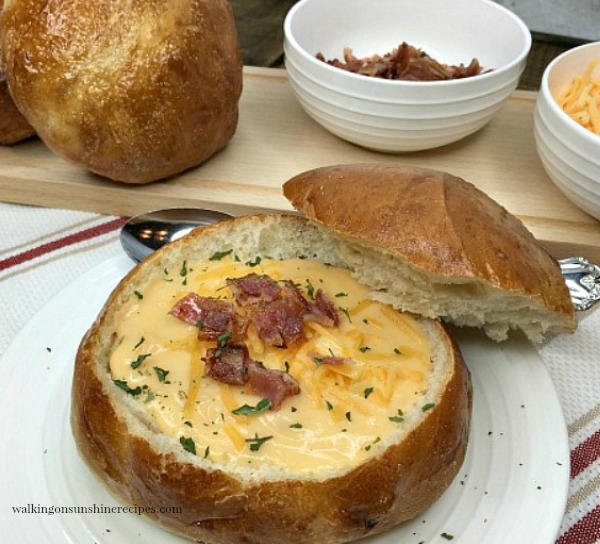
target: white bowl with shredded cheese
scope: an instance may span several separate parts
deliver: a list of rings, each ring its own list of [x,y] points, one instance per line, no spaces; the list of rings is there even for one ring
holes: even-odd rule
[[[300,104],[313,119],[340,138],[370,149],[386,152],[410,152],[447,145],[476,132],[489,122],[513,92],[525,67],[531,44],[531,34],[526,25],[512,12],[491,0],[429,0],[425,2],[409,0],[301,0],[288,13],[284,26],[284,54],[289,81]]]
[[[534,132],[538,154],[548,175],[558,188],[576,205],[594,217],[600,219],[600,42],[594,42],[568,50],[550,63],[543,76],[534,114]]]

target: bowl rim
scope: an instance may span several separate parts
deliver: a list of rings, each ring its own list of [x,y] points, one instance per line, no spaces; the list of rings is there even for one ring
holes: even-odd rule
[[[596,41],[580,45],[563,52],[551,61],[546,68],[543,73],[539,92],[546,102],[551,112],[556,115],[557,119],[562,122],[566,123],[566,127],[572,130],[577,135],[588,141],[592,145],[600,145],[600,135],[596,134],[592,131],[582,126],[563,110],[558,104],[556,100],[550,91],[549,82],[550,75],[558,63],[562,61],[569,56],[587,48],[598,47],[598,56],[600,59],[600,41]],[[577,74],[573,74],[573,77]]]
[[[479,81],[493,79],[500,77],[506,72],[511,71],[527,58],[531,49],[532,43],[531,31],[520,17],[506,7],[491,0],[472,0],[485,4],[509,17],[522,32],[525,40],[524,46],[517,57],[507,64],[498,69],[483,73],[473,77],[450,80],[434,81],[419,81],[391,80],[373,77],[368,79],[376,84],[384,87],[399,86],[405,86],[409,88],[440,88],[467,85],[474,80]],[[290,43],[294,50],[312,65],[326,70],[335,75],[343,74],[357,81],[364,81],[367,76],[345,71],[318,60],[315,56],[308,53],[297,41],[291,29],[292,21],[296,14],[305,4],[320,0],[299,0],[288,12],[284,20],[284,38]]]

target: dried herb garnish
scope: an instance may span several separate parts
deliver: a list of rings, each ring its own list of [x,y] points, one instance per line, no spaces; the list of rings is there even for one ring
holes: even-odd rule
[[[160,382],[165,382],[165,380],[169,373],[170,372],[159,367],[155,366],[154,369],[156,374],[159,381]]]
[[[113,380],[113,383],[118,387],[127,393],[133,396],[136,396],[142,393],[142,389],[140,386],[134,387],[136,388],[131,388],[126,381],[122,380]]]
[[[255,406],[251,406],[247,404],[242,405],[242,406],[232,411],[233,414],[237,415],[254,416],[259,414],[269,409],[271,405],[271,401],[267,398],[263,398]]]
[[[232,253],[232,249],[224,251],[218,251],[214,253],[213,254],[209,259],[211,261],[217,261]]]
[[[135,361],[132,361],[130,365],[133,369],[137,369],[143,362],[146,359],[151,356],[150,352],[145,354],[141,354],[137,357]]]
[[[250,439],[245,439],[245,442],[249,443],[250,450],[255,452],[259,450],[262,446],[264,443],[273,438],[273,436],[269,436],[259,437],[255,432],[255,437]]]
[[[179,441],[183,448],[187,451],[195,455],[196,455],[196,446],[194,441],[192,438],[181,436]]]

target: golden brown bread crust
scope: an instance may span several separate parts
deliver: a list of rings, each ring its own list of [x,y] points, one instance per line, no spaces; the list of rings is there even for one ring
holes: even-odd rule
[[[0,145],[12,145],[31,137],[35,135],[35,131],[29,124],[16,107],[9,92],[0,66]]]
[[[157,0],[136,0],[129,2],[114,0],[55,2],[40,0],[11,0],[6,2],[1,39],[7,81],[15,103],[50,149],[92,171],[114,180],[132,183],[145,183],[167,177],[199,164],[225,146],[235,132],[238,116],[238,102],[242,87],[242,64],[232,10],[227,0],[178,0],[170,3]]]
[[[539,245],[533,236],[519,220],[473,185],[453,175],[429,169],[383,164],[352,164],[319,168],[299,174],[284,184],[284,194],[297,210],[340,235],[366,246],[385,248],[390,254],[433,277],[467,280],[475,279],[506,292],[522,294],[550,310],[563,315],[567,330],[574,331],[576,324],[574,310],[557,262]]]
[[[12,145],[32,136],[36,133],[29,124],[16,107],[9,92],[4,73],[2,62],[2,48],[0,42],[0,145]],[[4,2],[0,0],[0,29],[2,26],[2,21],[1,14]]]
[[[463,461],[468,439],[472,398],[469,372],[456,346],[440,323],[430,322],[448,348],[449,378],[436,406],[424,413],[421,421],[401,443],[394,444],[344,475],[326,479],[303,479],[243,480],[235,475],[192,462],[196,458],[184,452],[184,457],[158,451],[147,438],[134,433],[116,407],[114,392],[109,395],[100,375],[107,372],[107,362],[98,360],[98,346],[106,343],[106,325],[119,301],[132,296],[132,282],[149,267],[163,267],[162,250],[133,270],[112,294],[99,317],[83,340],[77,355],[72,392],[71,423],[78,449],[93,471],[120,500],[140,506],[181,506],[180,514],[155,514],[149,516],[172,531],[192,539],[211,544],[281,544],[342,543],[384,531],[419,514],[440,496],[454,478]],[[201,239],[202,233],[222,226],[214,226],[195,231],[191,236],[170,246],[169,251]],[[290,221],[306,226],[305,218],[291,217]]]

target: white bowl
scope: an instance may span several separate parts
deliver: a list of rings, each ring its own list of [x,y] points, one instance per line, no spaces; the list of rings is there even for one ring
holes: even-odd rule
[[[589,214],[600,220],[600,136],[580,125],[561,109],[556,99],[571,82],[574,76],[583,74],[590,61],[596,59],[600,60],[600,42],[595,42],[568,50],[552,61],[544,72],[536,104],[534,119],[534,133],[538,154],[549,177],[567,198]],[[592,75],[596,78],[600,78],[600,65]]]
[[[531,35],[525,24],[512,12],[490,0],[427,0],[372,0],[367,3],[362,0],[301,0],[288,13],[284,26],[284,50],[289,79],[300,103],[315,120],[342,138],[363,146],[384,151],[398,152],[428,149],[453,142],[475,132],[488,122],[515,89],[526,62],[531,43]],[[328,59],[342,58],[344,47],[351,47],[357,57],[388,53],[404,41],[420,48],[442,63],[468,65],[472,58],[477,58],[485,69],[492,70],[477,76],[460,80],[425,82],[387,80],[354,74],[331,66],[317,59],[316,54],[320,52]],[[372,124],[393,117],[394,123],[382,123],[383,132],[372,129],[365,132],[363,115],[370,115]],[[428,120],[429,126],[416,126],[421,119]],[[331,116],[337,117],[336,129],[332,124]],[[413,121],[405,126],[399,120]]]

